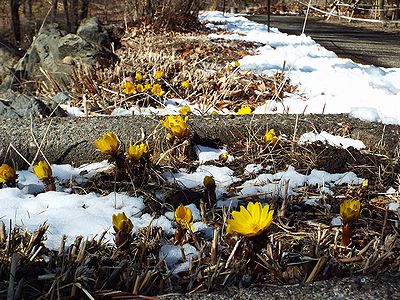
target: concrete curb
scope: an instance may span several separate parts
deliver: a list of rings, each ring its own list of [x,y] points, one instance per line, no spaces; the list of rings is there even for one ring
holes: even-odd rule
[[[102,160],[106,158],[95,150],[94,141],[104,133],[114,131],[125,145],[137,142],[144,136],[152,147],[156,141],[164,140],[165,130],[159,122],[161,117],[132,116],[128,117],[53,118],[32,120],[20,119],[7,119],[0,122],[0,157],[3,161],[15,163],[18,168],[27,165],[18,153],[10,148],[10,144],[27,160],[31,163],[37,152],[37,144],[42,144],[41,149],[51,163],[67,163],[75,165]],[[199,117],[190,115],[188,123],[194,135],[194,143],[213,146],[228,144],[241,140],[245,141],[256,137],[261,139],[267,129],[274,128],[277,134],[285,134],[288,139],[293,139],[294,133],[297,138],[303,133],[311,131],[316,132],[326,131],[339,133],[344,130],[349,130],[349,137],[362,140],[366,146],[372,149],[384,149],[385,154],[392,156],[398,148],[400,137],[400,127],[393,125],[385,125],[378,123],[365,122],[342,115],[279,115],[218,116]],[[33,134],[37,142],[34,141]]]

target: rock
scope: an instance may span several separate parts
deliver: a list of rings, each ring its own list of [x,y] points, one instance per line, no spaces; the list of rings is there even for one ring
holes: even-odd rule
[[[0,37],[0,85],[10,72],[10,70],[15,64],[19,59],[21,56],[20,50]]]
[[[73,69],[76,64],[89,65],[93,65],[97,63],[109,64],[116,57],[109,48],[109,38],[107,32],[103,31],[97,19],[93,18],[86,20],[78,30],[80,35],[76,34],[67,34],[58,28],[56,24],[45,25],[41,30],[34,40],[26,53],[18,62],[14,67],[17,75],[9,74],[3,84],[3,89],[11,87],[15,90],[18,88],[20,82],[32,82],[31,86],[24,85],[24,89],[34,90],[38,82],[44,81],[56,89],[67,90]],[[50,82],[47,78],[51,78]]]
[[[51,99],[54,103],[59,104],[68,104],[66,103],[74,98],[66,92],[60,92],[51,98]]]
[[[25,118],[29,119],[31,118],[46,117],[51,115],[58,116],[66,116],[66,112],[56,105],[51,105],[51,102],[47,104],[43,101],[36,97],[30,96],[9,90],[9,91],[1,95],[1,99],[7,99],[7,101],[0,101],[0,118]]]
[[[91,17],[93,18],[88,18],[83,20],[77,30],[77,35],[78,35],[88,42],[93,43],[91,44],[99,45],[106,48],[110,48],[110,37],[107,31],[102,28],[97,17]]]

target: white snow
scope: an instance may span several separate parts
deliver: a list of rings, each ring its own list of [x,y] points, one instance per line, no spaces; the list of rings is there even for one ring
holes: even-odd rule
[[[182,271],[186,271],[189,267],[190,259],[198,259],[198,252],[195,247],[189,244],[184,244],[183,246],[166,244],[162,246],[160,250],[159,255],[160,260],[165,259],[165,262],[168,268],[173,269],[173,273],[176,274]],[[184,257],[182,256],[184,252]]]
[[[350,147],[360,150],[365,148],[365,144],[362,141],[343,137],[330,134],[327,132],[323,131],[319,134],[317,134],[313,132],[308,132],[301,135],[298,142],[300,144],[305,144],[307,143],[319,141],[333,146],[340,147],[346,149]]]
[[[218,160],[220,155],[225,153],[229,156],[228,157],[226,161],[228,163],[233,161],[234,157],[231,155],[229,155],[225,149],[217,149],[205,146],[200,145],[196,145],[194,148],[196,153],[198,156],[199,162],[200,164],[204,164],[206,162],[214,160]]]
[[[274,174],[269,174],[265,173],[259,175],[254,179],[246,181],[242,184],[243,187],[239,193],[244,196],[251,196],[256,195],[262,199],[266,199],[279,196],[284,197],[297,194],[294,189],[307,185],[313,186],[317,185],[320,186],[321,193],[324,192],[329,193],[330,189],[325,189],[322,187],[329,186],[340,185],[345,184],[358,185],[362,183],[363,179],[357,177],[355,173],[351,172],[331,174],[324,171],[314,170],[313,169],[309,175],[303,175],[299,173],[291,166],[289,166],[287,171]]]

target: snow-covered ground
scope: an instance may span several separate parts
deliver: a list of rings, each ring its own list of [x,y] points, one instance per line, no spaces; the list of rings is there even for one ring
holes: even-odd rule
[[[200,20],[208,24],[209,28],[224,28],[232,33],[228,35],[210,34],[212,38],[238,39],[259,42],[264,44],[259,50],[257,55],[244,57],[240,62],[243,69],[250,69],[268,74],[272,74],[281,69],[285,62],[285,72],[295,84],[299,84],[299,92],[289,96],[281,103],[272,103],[256,109],[255,113],[268,113],[288,111],[292,113],[347,113],[366,120],[398,124],[400,119],[400,69],[388,69],[357,64],[348,59],[338,58],[335,53],[325,49],[306,36],[291,36],[274,29],[268,34],[266,26],[251,22],[242,16],[223,15],[218,12],[208,12],[201,15]],[[0,188],[0,218],[8,228],[9,220],[32,231],[45,222],[49,223],[48,246],[57,248],[63,234],[67,234],[69,243],[78,235],[93,237],[107,231],[108,241],[113,239],[111,221],[112,214],[123,211],[133,222],[135,231],[150,224],[162,227],[168,235],[174,232],[173,210],[157,218],[142,212],[144,205],[142,198],[115,193],[103,196],[90,193],[81,195],[71,194],[71,189],[61,187],[61,181],[66,186],[71,182],[83,182],[107,167],[107,163],[103,162],[77,168],[67,165],[60,166],[52,165],[53,173],[58,183],[56,192],[39,193],[42,189],[42,184],[30,170],[18,171],[19,179],[17,188]],[[244,176],[254,172],[257,177],[242,184],[235,197],[224,200],[223,196],[231,184],[240,180],[229,168],[202,164],[210,160],[216,159],[225,149],[212,149],[197,145],[196,150],[200,166],[192,173],[182,169],[175,173],[170,172],[162,175],[170,182],[186,188],[201,188],[204,176],[209,175],[214,176],[217,188],[218,205],[235,206],[239,198],[255,195],[266,200],[275,195],[285,196],[296,193],[296,188],[306,185],[317,186],[321,194],[330,193],[333,186],[343,184],[351,184],[358,185],[364,180],[353,173],[331,174],[314,169],[310,174],[300,174],[292,167],[275,174],[261,165],[248,165],[243,171]],[[303,135],[298,142],[305,143],[317,140],[326,142],[334,145],[361,149],[365,147],[362,142],[338,137],[323,132]],[[170,245],[164,245],[159,257],[166,257],[171,266],[180,261],[180,249]],[[195,231],[202,231],[209,235],[210,228],[201,222],[199,210],[192,204]],[[189,257],[197,255],[192,246],[187,245],[185,249]],[[303,199],[307,204],[314,205],[316,199]],[[229,156],[227,160],[232,161],[235,157]]]
[[[288,112],[293,113],[348,113],[352,116],[366,120],[392,124],[399,124],[400,118],[400,68],[384,68],[371,65],[363,65],[356,63],[349,59],[339,58],[335,53],[324,48],[307,36],[297,36],[280,33],[277,29],[273,29],[269,33],[266,26],[252,22],[242,16],[228,15],[223,16],[220,12],[209,12],[201,15],[200,20],[210,28],[223,29],[230,31],[231,35],[221,34],[211,34],[210,37],[227,39],[242,40],[262,43],[265,45],[258,49],[258,54],[244,57],[239,61],[242,69],[249,69],[271,75],[281,70],[285,63],[285,71],[292,83],[299,85],[299,90],[296,94],[290,95],[281,103],[270,103],[257,109],[254,113]]]

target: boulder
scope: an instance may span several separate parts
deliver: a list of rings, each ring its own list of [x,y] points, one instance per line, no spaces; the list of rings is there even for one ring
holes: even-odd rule
[[[8,99],[6,100],[0,100],[0,119],[11,118],[28,118],[26,119],[47,117],[51,115],[58,116],[62,117],[68,115],[59,107],[58,107],[56,102],[52,101],[46,102],[36,97],[32,96],[31,96],[10,90],[1,95],[1,99]]]
[[[20,50],[14,46],[10,43],[0,37],[0,85],[10,72],[21,56]]]
[[[2,91],[10,87],[15,90],[19,87],[20,82],[32,82],[31,86],[24,85],[25,89],[33,90],[38,82],[43,81],[47,82],[51,78],[50,86],[54,86],[54,82],[59,90],[66,90],[68,86],[74,66],[79,65],[93,65],[97,63],[106,64],[117,58],[109,48],[109,38],[106,32],[102,28],[97,18],[92,18],[84,21],[78,30],[79,34],[67,34],[58,28],[56,24],[45,25],[33,41],[30,47],[25,54],[14,67],[15,72],[9,74],[7,78],[2,84]]]
[[[92,44],[101,46],[106,48],[110,48],[110,36],[108,32],[101,26],[97,17],[88,18],[83,20],[77,30],[77,35],[81,37],[88,42]]]

